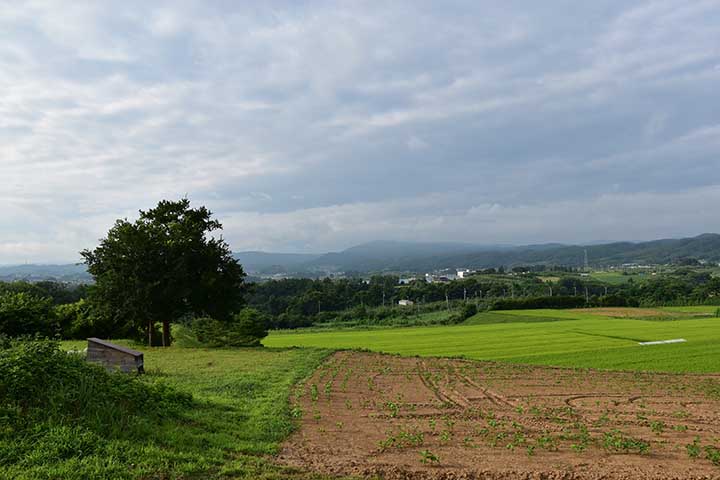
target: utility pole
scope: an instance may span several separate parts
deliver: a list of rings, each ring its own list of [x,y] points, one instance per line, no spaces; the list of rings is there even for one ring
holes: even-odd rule
[[[549,286],[549,291],[551,298],[553,295],[553,293],[552,286]]]
[[[465,287],[463,290],[463,299],[464,303],[467,303],[467,290]]]
[[[585,290],[586,303],[589,303],[589,295],[588,288],[586,285]]]
[[[589,267],[588,254],[587,249],[584,249],[584,268],[586,272],[589,271]]]

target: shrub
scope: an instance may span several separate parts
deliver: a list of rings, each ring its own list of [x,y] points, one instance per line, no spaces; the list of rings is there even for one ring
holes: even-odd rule
[[[542,297],[532,297],[513,299],[504,299],[495,301],[490,309],[495,310],[537,309],[554,308],[560,309],[569,308],[580,308],[586,306],[586,302],[584,297],[574,296],[546,296]]]
[[[104,336],[101,332],[97,332],[96,320],[91,310],[89,303],[84,300],[73,303],[59,305],[55,307],[55,315],[63,338],[68,339],[83,339],[92,336]]]
[[[40,457],[49,455],[52,459],[79,456],[104,447],[106,441],[113,438],[136,438],[147,434],[164,418],[177,415],[193,401],[190,395],[177,392],[161,383],[151,383],[149,379],[118,373],[109,373],[99,366],[87,363],[80,356],[62,351],[56,342],[32,340],[6,340],[0,343],[0,409],[0,465],[21,462],[31,464],[48,460]]]
[[[38,297],[26,292],[15,293],[7,292],[0,295],[0,333],[13,337],[24,335],[32,335],[39,334],[45,336],[51,336],[59,333],[59,327],[56,322],[51,299]]]
[[[192,321],[191,328],[198,341],[209,347],[246,347],[261,346],[260,340],[267,335],[268,318],[255,309],[247,308],[234,315],[230,321],[222,321],[208,317],[197,318]]]

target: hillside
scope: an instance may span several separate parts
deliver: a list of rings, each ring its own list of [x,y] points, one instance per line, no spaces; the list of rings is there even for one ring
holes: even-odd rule
[[[647,242],[619,242],[595,245],[573,245],[551,244],[518,246],[457,244],[453,243],[371,242],[339,252],[325,254],[305,264],[295,264],[292,268],[313,271],[351,271],[364,272],[397,271],[420,272],[448,268],[482,268],[534,264],[582,266],[586,249],[590,265],[598,267],[628,263],[659,264],[671,263],[684,258],[693,258],[716,262],[720,261],[720,234],[704,234],[693,238],[656,240]]]
[[[45,265],[27,264],[22,265],[0,266],[0,280],[8,281],[19,280],[33,281],[48,280],[53,280],[74,283],[82,283],[90,281],[92,277],[88,274],[84,264]]]
[[[573,266],[582,266],[586,249],[590,266],[601,267],[629,263],[652,264],[663,264],[672,263],[684,258],[692,258],[720,263],[720,234],[703,234],[692,238],[655,240],[646,242],[618,242],[594,245],[575,245],[549,244],[518,246],[496,245],[479,245],[444,242],[432,243],[385,241],[370,242],[352,247],[342,251],[323,254],[299,254],[260,252],[239,252],[234,254],[248,273],[256,275],[271,274],[320,275],[336,272],[380,273],[385,272],[425,272],[443,269],[464,268],[480,269],[494,267],[539,264]],[[32,265],[0,266],[0,280],[38,280],[51,279],[70,282],[85,282],[91,280],[82,264],[62,265]]]
[[[244,269],[247,273],[264,273],[283,272],[291,270],[295,267],[306,264],[315,260],[321,255],[309,254],[275,253],[254,251],[247,251],[234,253],[233,256],[243,265]]]

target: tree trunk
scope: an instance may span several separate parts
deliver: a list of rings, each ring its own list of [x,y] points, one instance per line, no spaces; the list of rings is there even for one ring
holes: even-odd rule
[[[169,320],[163,320],[163,322],[162,343],[164,347],[169,347],[171,342],[170,328],[170,324]]]
[[[153,323],[152,321],[148,321],[148,330],[147,328],[148,336],[148,346],[151,347],[152,347],[153,339]]]

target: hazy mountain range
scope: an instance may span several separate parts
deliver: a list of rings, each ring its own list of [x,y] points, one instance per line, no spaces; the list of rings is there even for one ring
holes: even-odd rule
[[[586,245],[566,245],[557,243],[520,246],[496,245],[479,245],[455,243],[424,243],[385,241],[370,242],[341,251],[317,255],[295,255],[256,252],[240,252],[235,255],[245,267],[248,272],[257,273],[360,272],[423,272],[447,268],[482,268],[534,264],[577,266],[583,265],[586,250],[590,266],[605,266],[629,263],[661,264],[670,263],[683,258],[693,258],[716,262],[720,260],[720,234],[704,234],[693,238],[656,240],[647,242],[620,242]]]
[[[679,239],[667,239],[644,242],[620,242],[586,245],[547,244],[518,246],[502,245],[481,245],[441,242],[427,243],[389,241],[376,241],[355,246],[342,251],[322,254],[294,254],[251,251],[235,253],[235,256],[250,275],[286,274],[291,275],[321,275],[337,272],[415,272],[419,273],[448,268],[469,268],[473,269],[506,266],[540,264],[574,266],[583,266],[586,250],[590,266],[599,267],[629,263],[652,264],[667,264],[686,258],[692,258],[720,263],[720,234],[704,234],[696,237]],[[90,277],[82,264],[53,265],[27,265],[0,266],[0,280],[24,279],[33,281],[49,279],[72,282],[89,281]]]

